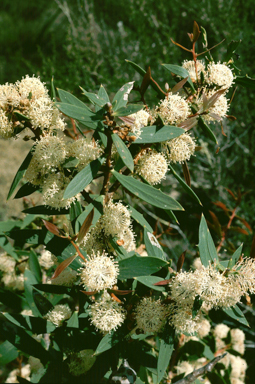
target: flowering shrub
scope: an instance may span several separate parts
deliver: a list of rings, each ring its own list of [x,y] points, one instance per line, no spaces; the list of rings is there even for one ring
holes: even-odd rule
[[[171,90],[167,83],[164,92],[151,75],[150,67],[147,72],[133,62],[128,62],[144,77],[139,88],[132,81],[122,86],[111,101],[104,87],[96,94],[82,90],[89,102],[89,106],[66,91],[58,89],[58,98],[52,82],[52,101],[45,86],[39,78],[27,76],[14,84],[3,84],[0,89],[0,135],[4,138],[18,137],[23,130],[33,134],[25,139],[34,141],[32,147],[18,171],[11,186],[8,199],[21,181],[23,183],[14,197],[23,198],[37,191],[41,194],[43,204],[31,207],[26,197],[25,221],[10,221],[1,224],[2,236],[1,245],[5,251],[0,257],[0,268],[2,275],[1,300],[9,311],[3,312],[2,333],[5,340],[0,346],[0,353],[6,364],[18,358],[20,365],[9,374],[7,382],[64,382],[128,382],[133,383],[192,382],[202,375],[207,375],[206,382],[229,382],[233,383],[244,382],[246,363],[240,356],[244,354],[244,335],[242,330],[218,323],[211,332],[210,310],[219,310],[245,326],[249,324],[237,304],[255,292],[255,259],[242,256],[242,246],[230,256],[218,254],[226,236],[226,230],[216,250],[205,219],[202,214],[199,230],[199,260],[192,271],[182,271],[185,254],[180,255],[175,271],[157,239],[149,222],[134,206],[138,199],[168,213],[171,222],[178,222],[173,212],[185,209],[170,194],[162,192],[159,185],[170,171],[193,200],[201,204],[200,200],[191,187],[187,162],[200,148],[197,144],[200,136],[206,134],[218,144],[214,132],[214,124],[232,116],[227,115],[231,99],[228,95],[233,84],[248,85],[251,79],[237,75],[231,54],[237,47],[232,42],[227,51],[228,59],[223,63],[214,63],[209,48],[198,54],[195,49],[200,33],[198,25],[194,23],[193,34],[189,34],[192,46],[193,61],[184,61],[182,66],[164,64],[176,83]],[[154,107],[145,102],[146,90],[150,85],[160,97]],[[172,168],[177,162],[182,165],[185,181]],[[143,237],[138,237],[134,229],[135,221],[143,230]],[[139,92],[139,100],[129,102],[132,90]],[[202,54],[207,55],[204,60],[196,60]],[[228,348],[234,353],[223,354]]]

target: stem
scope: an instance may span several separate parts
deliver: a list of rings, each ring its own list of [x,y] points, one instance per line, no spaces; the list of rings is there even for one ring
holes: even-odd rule
[[[231,225],[234,218],[236,214],[236,211],[238,207],[238,204],[234,209],[232,213],[226,228],[223,233],[219,244],[217,248],[217,252],[219,252],[219,250],[220,250],[222,246],[224,241],[225,241],[227,232]]]
[[[106,153],[108,153],[106,161],[106,168],[104,178],[103,186],[101,192],[100,190],[100,195],[104,195],[108,192],[109,188],[109,183],[111,167],[111,156],[112,148],[113,140],[112,142],[111,132],[108,131],[107,134],[108,137],[106,149]]]

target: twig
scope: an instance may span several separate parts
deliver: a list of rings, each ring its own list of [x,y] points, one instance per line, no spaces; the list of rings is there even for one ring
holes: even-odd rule
[[[212,371],[214,367],[219,361],[220,360],[225,357],[227,353],[223,353],[225,354],[218,356],[212,360],[207,364],[205,366],[194,371],[190,374],[186,376],[182,379],[176,382],[175,384],[189,384],[195,381],[198,377],[203,375],[207,373]]]
[[[219,250],[220,250],[222,246],[224,241],[225,241],[227,232],[231,225],[234,218],[236,214],[236,211],[238,207],[238,204],[234,209],[232,213],[228,223],[226,227],[226,228],[223,233],[219,244],[217,248],[217,252],[219,252]]]

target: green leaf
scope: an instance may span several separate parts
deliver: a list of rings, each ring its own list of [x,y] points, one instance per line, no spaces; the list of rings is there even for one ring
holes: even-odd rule
[[[66,91],[60,89],[56,89],[58,90],[59,97],[62,103],[65,103],[73,105],[84,109],[91,113],[93,113],[89,107],[76,97],[74,96],[70,93]]]
[[[98,106],[102,108],[106,104],[105,100],[98,95],[93,93],[88,92],[84,89],[81,87],[80,87],[83,92],[84,95],[88,98],[91,103]]]
[[[120,341],[119,339],[115,337],[116,333],[112,332],[113,333],[109,333],[104,336],[98,345],[96,350],[94,354],[96,356],[110,349],[114,346]]]
[[[161,340],[160,338],[159,352],[157,365],[157,369],[158,383],[160,383],[163,378],[170,361],[174,348],[174,331],[168,326],[166,326],[163,334]]]
[[[114,97],[112,104],[113,106],[113,111],[115,112],[121,108],[126,106],[128,102],[128,96],[132,89],[133,89],[134,81],[125,84],[121,87]]]
[[[2,248],[10,255],[16,260],[19,261],[19,258],[16,252],[15,253],[15,249],[11,244],[8,239],[5,235],[0,235],[0,248]]]
[[[236,305],[230,308],[226,308],[222,310],[229,316],[240,323],[244,325],[249,327],[249,324],[240,308]]]
[[[134,169],[134,165],[133,158],[128,148],[123,141],[118,135],[114,133],[111,137],[120,156],[125,165],[129,168],[132,173]]]
[[[67,322],[66,326],[69,328],[79,328],[79,322],[78,315],[78,311],[74,311],[72,315]]]
[[[98,197],[94,199],[93,203],[90,203],[85,209],[79,216],[76,221],[75,226],[75,233],[78,233],[81,227],[85,220],[88,215],[92,210],[94,207],[94,216],[92,222],[91,229],[96,224],[100,217],[103,213],[103,201],[104,197],[102,196],[98,196]]]
[[[241,42],[241,40],[233,40],[228,44],[227,48],[227,52],[226,57],[224,61],[227,62],[231,59],[233,55],[231,54],[234,53]]]
[[[160,128],[158,126],[152,125],[154,126],[150,126],[141,128],[141,135],[132,143],[135,144],[141,144],[154,143],[163,142],[178,137],[184,133],[186,132],[181,128],[173,126],[167,126],[167,125]]]
[[[193,92],[195,93],[195,89],[192,81],[187,70],[181,67],[176,65],[166,64],[162,64],[165,68],[176,75],[181,76],[179,77],[184,78],[188,77],[188,82]]]
[[[192,319],[194,319],[198,313],[198,312],[200,309],[203,303],[203,300],[201,300],[199,295],[196,295],[193,305],[192,310]]]
[[[105,105],[108,102],[110,102],[109,97],[103,85],[101,84],[98,92],[98,96],[105,101]]]
[[[134,256],[127,258],[123,260],[119,261],[119,274],[118,278],[121,280],[124,279],[128,279],[139,276],[147,276],[160,270],[163,266],[167,265],[167,262],[161,259],[153,257],[143,257],[134,255]]]
[[[19,353],[16,347],[12,345],[9,341],[5,340],[0,346],[0,365],[4,365],[3,366],[14,360],[18,357]]]
[[[179,222],[175,215],[171,210],[167,210],[166,212],[171,219],[178,224],[179,224]]]
[[[70,294],[71,290],[72,289],[68,287],[51,284],[35,284],[34,287],[35,288],[38,290],[40,290],[47,293],[62,294]]]
[[[202,214],[201,220],[199,228],[199,244],[198,244],[200,256],[201,261],[204,266],[207,267],[209,266],[209,262],[213,263],[214,261],[218,261],[218,255],[214,244],[205,219],[204,215]]]
[[[242,253],[243,244],[242,243],[234,253],[230,259],[228,263],[228,264],[227,268],[232,269],[238,261]]]
[[[172,164],[168,164],[168,166],[171,171],[173,175],[178,181],[186,192],[193,198],[202,206],[202,204],[200,200],[193,190],[189,187],[186,183],[175,171],[171,165]]]
[[[14,198],[15,199],[22,198],[20,197],[28,196],[37,191],[41,188],[40,187],[39,185],[34,185],[28,182],[21,186],[17,193],[16,194]]]
[[[89,185],[94,178],[97,174],[102,165],[105,160],[105,158],[100,158],[95,160],[90,163],[77,174],[71,181],[68,185],[65,191],[64,195],[64,199],[67,199],[72,197],[76,195],[80,192],[88,185]]]
[[[251,89],[255,89],[255,79],[251,78],[247,75],[245,76],[237,76],[234,81],[236,83],[234,84],[240,85],[247,88]]]
[[[130,257],[130,254],[126,251],[124,247],[118,245],[117,242],[117,238],[111,238],[108,240],[111,245],[114,249],[118,257],[117,256],[117,261],[119,261]]]
[[[31,249],[29,256],[29,268],[30,270],[34,275],[37,281],[40,283],[42,278],[42,274],[40,265],[38,259],[37,254],[32,250]]]
[[[198,124],[202,129],[205,134],[213,141],[218,145],[218,143],[217,139],[212,131],[209,126],[205,123],[204,119],[200,116],[198,120]]]
[[[66,208],[59,209],[59,210],[49,206],[44,205],[41,205],[29,208],[28,208],[22,211],[23,213],[45,215],[61,215],[65,214],[66,216],[69,212],[69,209],[64,209]]]
[[[172,198],[161,191],[149,185],[147,185],[134,178],[130,176],[125,176],[120,174],[113,170],[112,172],[114,176],[122,185],[122,186],[128,190],[136,196],[152,205],[167,210],[165,209],[179,210],[183,210],[182,206],[176,201]]]
[[[24,273],[24,281],[25,297],[29,306],[32,311],[34,316],[38,316],[41,317],[41,314],[37,308],[34,302],[33,295],[33,285],[38,283],[41,281],[37,281],[36,277],[35,276],[30,270],[26,269]]]
[[[51,303],[45,296],[41,295],[38,291],[33,288],[32,291],[34,302],[41,315],[44,316],[50,311],[55,307],[51,304]]]
[[[137,276],[139,277],[135,277],[135,279],[144,285],[152,289],[159,291],[163,291],[166,289],[162,286],[158,286],[153,284],[160,282],[158,281],[162,281],[162,278],[157,276]]]
[[[153,232],[153,228],[150,225],[145,219],[144,216],[133,207],[129,206],[128,208],[131,214],[131,217],[135,220],[143,227],[147,229],[148,231]]]
[[[74,168],[78,165],[79,161],[80,160],[74,157],[70,157],[66,159],[62,166],[62,167],[67,169]]]
[[[165,260],[165,259],[162,248],[161,247],[158,241],[154,235],[149,231],[145,228],[144,231],[144,240],[147,252],[149,256],[154,257],[156,257]]]
[[[113,114],[114,116],[118,116],[122,117],[123,116],[127,116],[136,113],[145,107],[144,106],[143,104],[129,104],[125,107],[123,107],[119,109],[115,112]]]
[[[23,177],[29,165],[32,158],[32,150],[31,148],[27,155],[17,172],[14,178],[9,191],[8,193],[7,200],[10,198],[17,186]]]
[[[99,119],[99,117],[93,112],[84,108],[78,107],[77,106],[66,103],[56,103],[55,105],[57,106],[60,111],[71,118],[75,119],[83,124],[87,127],[94,130],[97,128],[97,123]]]

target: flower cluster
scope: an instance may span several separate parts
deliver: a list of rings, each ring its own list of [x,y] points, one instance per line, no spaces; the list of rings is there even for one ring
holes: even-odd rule
[[[141,176],[149,183],[153,185],[160,183],[164,179],[165,179],[168,168],[167,160],[163,154],[150,149],[144,152],[140,157],[137,165],[134,171]]]
[[[162,152],[166,155],[170,162],[175,163],[182,163],[185,161],[190,160],[191,155],[194,155],[195,149],[195,142],[193,138],[188,134],[185,133],[180,136],[171,140],[162,143]]]
[[[50,311],[46,314],[45,318],[50,321],[55,325],[58,327],[62,325],[63,322],[71,317],[72,313],[71,309],[70,308],[67,304],[58,304]]]
[[[139,303],[136,308],[135,319],[136,319],[137,327],[145,333],[153,333],[158,332],[162,329],[166,322],[168,313],[168,309],[166,305],[162,304],[161,299],[155,300],[145,297]]]

